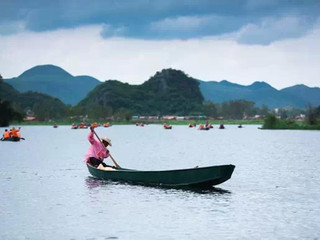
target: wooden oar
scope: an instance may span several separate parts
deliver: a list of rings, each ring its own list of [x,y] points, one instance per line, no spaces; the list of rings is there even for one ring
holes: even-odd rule
[[[110,153],[109,151],[109,155],[111,159],[117,168],[122,168],[120,166],[115,160]],[[105,146],[102,142],[98,135],[96,133],[92,127],[92,131],[93,131],[95,135],[103,146],[104,148]]]

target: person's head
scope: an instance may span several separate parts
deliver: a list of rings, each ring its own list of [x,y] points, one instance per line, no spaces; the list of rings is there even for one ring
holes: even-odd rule
[[[101,138],[102,142],[105,146],[106,148],[108,146],[112,146],[111,140],[108,138]]]
[[[6,132],[9,130],[5,129],[5,133]]]

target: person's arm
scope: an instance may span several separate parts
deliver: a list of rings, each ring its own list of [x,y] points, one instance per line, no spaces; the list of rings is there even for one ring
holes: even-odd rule
[[[92,129],[90,126],[90,131],[87,138],[90,143],[93,144],[95,140],[94,139],[94,134]]]

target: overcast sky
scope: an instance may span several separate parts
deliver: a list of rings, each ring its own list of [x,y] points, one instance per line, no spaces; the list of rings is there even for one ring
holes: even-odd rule
[[[279,89],[297,84],[303,84],[313,87],[320,87],[320,0],[302,0],[178,0],[55,0],[0,0],[0,74],[5,78],[16,77],[26,70],[36,65],[53,64],[61,67],[73,75],[89,75],[101,80],[115,79],[133,84],[140,84],[156,73],[164,68],[173,68],[182,70],[192,77],[206,81],[217,81],[226,80],[248,86],[255,81],[264,81]]]

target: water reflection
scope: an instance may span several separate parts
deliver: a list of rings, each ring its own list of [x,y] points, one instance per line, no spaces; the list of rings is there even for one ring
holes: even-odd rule
[[[86,186],[90,189],[94,189],[95,188],[104,186],[112,184],[113,186],[114,184],[114,182],[110,181],[103,180],[97,179],[93,177],[90,177],[90,176],[86,178],[85,181]]]
[[[193,187],[175,187],[159,186],[155,186],[136,184],[130,184],[126,182],[118,182],[106,180],[104,180],[98,179],[90,176],[85,179],[85,183],[89,190],[90,189],[94,189],[100,187],[111,186],[115,186],[119,185],[123,186],[127,185],[132,187],[132,186],[144,188],[148,188],[157,189],[166,192],[171,193],[172,191],[179,192],[186,192],[200,194],[205,194],[220,195],[229,194],[233,193],[231,191],[216,187],[197,188]]]

